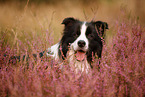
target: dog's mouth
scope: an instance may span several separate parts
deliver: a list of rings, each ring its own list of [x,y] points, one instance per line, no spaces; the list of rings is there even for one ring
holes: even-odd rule
[[[79,50],[75,52],[76,59],[79,61],[83,61],[85,59],[86,53],[86,52],[82,50]]]

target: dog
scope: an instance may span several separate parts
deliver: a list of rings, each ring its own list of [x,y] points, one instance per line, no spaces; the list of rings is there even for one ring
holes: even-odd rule
[[[68,61],[71,68],[73,70],[77,73],[80,72],[84,72],[88,73],[91,68],[93,68],[93,66],[91,65],[93,62],[93,57],[94,59],[97,55],[98,58],[101,58],[101,56],[103,45],[104,35],[105,37],[104,32],[108,29],[108,25],[106,22],[98,21],[90,21],[92,22],[81,21],[72,17],[67,17],[69,18],[65,18],[62,22],[63,25],[64,23],[64,29],[62,37],[60,41],[46,50],[42,52],[40,52],[38,57],[42,57],[45,55],[49,56],[60,62],[64,62],[63,60]],[[29,55],[23,55],[22,58],[19,56],[11,56],[9,61],[12,63],[21,61],[20,60],[20,59],[28,61],[29,57]],[[33,54],[32,56],[37,60],[37,54]],[[4,57],[8,56],[5,53]],[[63,66],[60,67],[63,68]]]
[[[63,25],[64,23],[64,29],[62,37],[60,41],[56,44],[47,49],[47,56],[50,56],[56,60],[68,60],[69,63],[71,63],[70,66],[76,72],[84,72],[88,73],[89,71],[92,67],[93,57],[94,57],[97,55],[98,58],[101,58],[102,49],[103,47],[103,43],[102,41],[104,36],[104,32],[108,29],[108,25],[106,22],[98,21],[90,21],[92,22],[81,21],[72,17],[67,17],[69,18],[65,18],[62,22]]]

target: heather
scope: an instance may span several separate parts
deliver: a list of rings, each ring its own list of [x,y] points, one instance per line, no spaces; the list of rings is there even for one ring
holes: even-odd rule
[[[107,30],[103,46],[103,50],[101,59],[93,59],[93,68],[88,74],[82,73],[75,74],[70,68],[67,61],[64,62],[63,68],[59,69],[62,63],[56,61],[49,57],[45,56],[36,59],[31,55],[35,53],[37,54],[43,51],[53,44],[59,41],[61,35],[55,33],[62,33],[62,28],[53,29],[54,23],[60,26],[60,23],[53,20],[57,17],[52,15],[49,17],[41,15],[37,17],[37,11],[35,16],[32,8],[30,12],[28,9],[21,13],[17,13],[21,15],[19,17],[15,17],[17,21],[12,26],[9,20],[9,25],[5,27],[1,26],[0,29],[0,92],[0,96],[3,97],[7,96],[8,97],[64,97],[123,97],[145,97],[145,30],[144,25],[138,22],[138,18],[129,17],[128,13],[122,13],[125,14],[117,18],[120,19],[115,19],[113,23],[109,22],[109,30]],[[27,60],[25,57],[24,61],[10,60],[11,56],[18,56],[18,55],[22,56],[24,55],[28,55],[31,57]],[[25,21],[25,19],[29,19],[31,21],[30,24]],[[83,18],[85,16],[79,16]],[[41,21],[40,16],[42,19]]]

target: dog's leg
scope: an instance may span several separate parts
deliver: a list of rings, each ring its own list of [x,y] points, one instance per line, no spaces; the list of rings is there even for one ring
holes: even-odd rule
[[[40,58],[45,55],[45,52],[47,56],[51,56],[52,57],[56,60],[59,59],[59,54],[58,54],[60,43],[58,43],[54,45],[49,48],[45,51],[39,53],[39,58]],[[27,62],[30,57],[29,55],[24,55],[22,56],[11,56],[9,60],[10,63],[15,63],[26,60]],[[38,54],[32,54],[35,59],[37,59]],[[9,55],[4,54],[4,57],[7,57]]]
[[[9,61],[9,63],[15,64],[15,63],[26,60],[27,62],[30,57],[29,55],[24,55],[22,56],[10,56]],[[40,52],[38,57],[40,58],[44,56],[45,51],[41,52]],[[35,57],[33,58],[37,60],[37,55],[39,54],[32,54],[32,56]],[[4,57],[8,57],[10,55],[4,54]]]
[[[46,55],[49,56],[53,57],[55,60],[59,59],[59,53],[58,55],[60,44],[60,42],[56,44],[47,49],[47,51]]]

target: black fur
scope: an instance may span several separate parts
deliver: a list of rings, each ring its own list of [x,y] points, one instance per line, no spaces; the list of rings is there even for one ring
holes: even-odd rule
[[[13,63],[20,62],[21,61],[21,57],[22,57],[22,61],[26,60],[27,62],[29,58],[30,58],[28,54],[27,56],[25,55],[22,56],[11,56],[9,60],[9,62],[15,64]],[[38,57],[41,58],[43,56],[44,56],[45,51],[41,52],[40,52]],[[37,60],[37,54],[32,54],[34,59]],[[8,55],[5,54],[4,56],[6,57]]]

